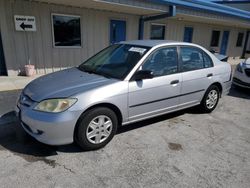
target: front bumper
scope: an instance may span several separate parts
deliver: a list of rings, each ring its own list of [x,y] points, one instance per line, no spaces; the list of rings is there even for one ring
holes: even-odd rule
[[[74,130],[77,120],[82,112],[74,111],[67,111],[60,113],[49,113],[36,111],[30,108],[23,105],[18,105],[15,110],[19,117],[21,124],[23,128],[26,132],[37,140],[43,143],[50,145],[60,145],[69,144],[74,141]]]
[[[244,88],[248,88],[249,90],[250,86],[250,77],[247,76],[244,69],[243,68],[243,73],[239,72],[236,70],[233,78],[233,84]]]
[[[250,89],[250,83],[248,83],[244,82],[239,79],[234,77],[233,80],[233,84],[241,87]]]

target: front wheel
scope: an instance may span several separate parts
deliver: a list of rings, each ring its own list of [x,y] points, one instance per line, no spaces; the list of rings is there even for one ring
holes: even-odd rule
[[[213,85],[209,87],[206,92],[201,102],[200,106],[202,111],[206,113],[209,113],[213,111],[216,107],[219,101],[220,93],[218,87],[214,85]]]
[[[81,148],[85,150],[95,150],[103,147],[112,139],[115,134],[117,130],[118,121],[116,115],[111,109],[103,107],[99,107],[90,110],[83,114],[78,123],[78,126],[76,132],[76,141]]]

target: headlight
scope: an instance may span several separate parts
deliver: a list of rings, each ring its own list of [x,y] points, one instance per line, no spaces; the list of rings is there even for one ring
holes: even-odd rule
[[[236,68],[238,72],[243,73],[242,64],[241,62],[240,64],[238,64]]]
[[[64,111],[71,107],[72,105],[76,103],[77,99],[49,99],[47,100],[41,101],[34,109],[39,111],[48,112],[56,113]]]

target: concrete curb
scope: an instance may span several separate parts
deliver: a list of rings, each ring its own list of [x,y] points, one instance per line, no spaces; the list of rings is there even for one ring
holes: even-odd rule
[[[0,79],[0,91],[5,91],[16,90],[23,89],[28,83],[37,78],[43,75],[36,75],[31,77],[19,76],[1,76]]]

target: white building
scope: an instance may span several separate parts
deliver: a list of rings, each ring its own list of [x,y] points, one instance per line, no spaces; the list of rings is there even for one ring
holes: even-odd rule
[[[17,75],[24,69],[24,65],[30,63],[35,65],[38,74],[43,74],[78,65],[90,56],[107,46],[111,44],[122,40],[145,39],[162,39],[193,42],[231,57],[249,56],[250,50],[250,33],[250,12],[218,3],[195,0],[191,1],[185,0],[0,0],[0,74]]]

